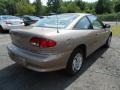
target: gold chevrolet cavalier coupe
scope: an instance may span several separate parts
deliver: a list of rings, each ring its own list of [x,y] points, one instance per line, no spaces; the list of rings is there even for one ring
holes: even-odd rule
[[[64,13],[66,14],[52,15],[44,18],[39,21],[33,25],[29,27],[13,30],[10,31],[10,35],[12,40],[11,44],[8,45],[8,53],[11,59],[17,63],[29,69],[41,72],[56,71],[54,70],[66,69],[66,70],[69,74],[74,75],[78,73],[83,65],[84,59],[100,47],[104,45],[104,46],[109,47],[111,41],[112,33],[110,29],[110,25],[104,25],[95,15],[82,13]]]

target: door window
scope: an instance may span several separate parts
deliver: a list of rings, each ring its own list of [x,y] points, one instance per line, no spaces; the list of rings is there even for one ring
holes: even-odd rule
[[[92,24],[93,25],[93,29],[99,29],[97,30],[101,29],[99,30],[103,29],[103,24],[97,17],[93,15],[88,15],[90,16],[87,16]]]
[[[78,30],[81,29],[92,29],[91,24],[87,18],[88,17],[83,17],[83,18],[79,20],[77,24],[75,25],[74,29]]]

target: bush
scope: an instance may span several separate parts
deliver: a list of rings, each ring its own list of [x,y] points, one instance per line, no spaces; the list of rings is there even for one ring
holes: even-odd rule
[[[115,13],[113,14],[108,14],[98,15],[99,18],[104,21],[120,21],[120,14],[118,12],[117,14]]]

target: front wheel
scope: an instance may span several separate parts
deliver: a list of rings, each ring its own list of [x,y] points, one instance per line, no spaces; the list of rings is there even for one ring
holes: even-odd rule
[[[66,70],[69,75],[73,75],[77,74],[80,70],[82,66],[84,57],[83,56],[82,50],[75,50],[71,55],[68,61]]]
[[[106,42],[104,46],[108,48],[110,47],[112,35],[111,37],[110,35]]]

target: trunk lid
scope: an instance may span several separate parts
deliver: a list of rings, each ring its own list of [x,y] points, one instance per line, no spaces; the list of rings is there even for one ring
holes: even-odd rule
[[[30,41],[32,37],[47,38],[47,35],[50,33],[55,33],[53,32],[57,33],[56,29],[51,28],[53,29],[48,28],[34,27],[24,27],[21,29],[11,30],[10,35],[11,35],[12,43],[18,47],[22,49],[23,49],[33,52],[37,53],[42,52],[43,49],[38,47],[36,47],[32,45],[31,45]]]
[[[9,25],[9,23],[13,25],[20,25],[24,23],[23,20],[19,19],[7,19],[6,21],[5,19],[6,25],[8,23]]]

